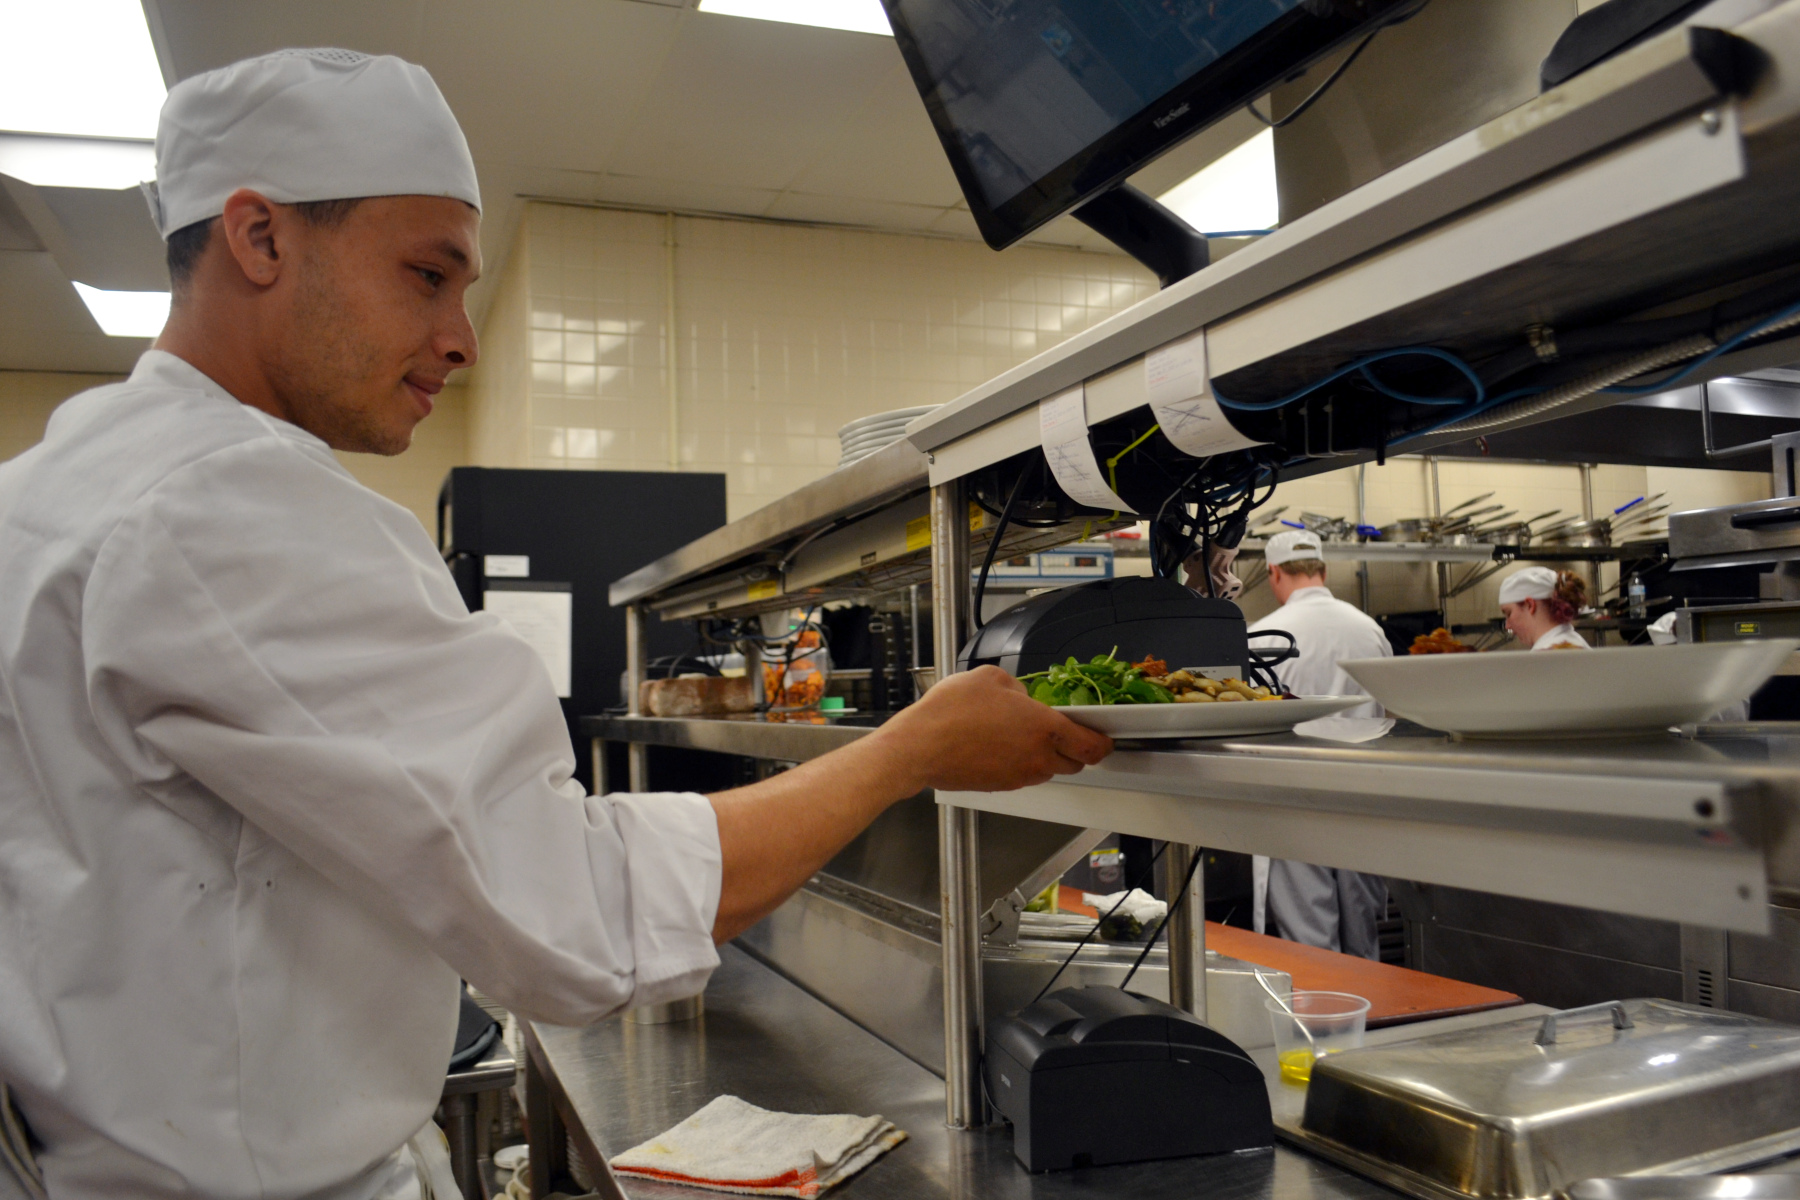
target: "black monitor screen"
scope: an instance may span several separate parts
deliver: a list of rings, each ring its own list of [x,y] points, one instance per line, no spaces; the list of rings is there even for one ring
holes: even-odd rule
[[[987,241],[999,248],[1118,180],[1407,0],[885,0],[896,36]]]

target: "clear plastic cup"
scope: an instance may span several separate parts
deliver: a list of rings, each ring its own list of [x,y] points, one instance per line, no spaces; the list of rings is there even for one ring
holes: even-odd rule
[[[1305,1083],[1309,1081],[1312,1066],[1317,1057],[1360,1047],[1363,1042],[1370,1001],[1352,994],[1324,991],[1294,991],[1289,1001],[1292,1016],[1273,997],[1264,1002],[1272,1021],[1275,1047],[1282,1077],[1290,1082]]]

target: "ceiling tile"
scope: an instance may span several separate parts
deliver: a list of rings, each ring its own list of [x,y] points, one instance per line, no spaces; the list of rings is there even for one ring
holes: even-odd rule
[[[962,192],[924,106],[904,64],[897,62],[880,82],[863,106],[790,184],[799,192],[947,207],[962,200]]]
[[[114,372],[128,372],[149,340],[112,338],[102,334],[62,272],[47,252],[0,251],[0,369]]]
[[[909,231],[930,231],[947,210],[941,205],[907,204],[868,199],[813,195],[790,191],[780,195],[761,215],[776,219],[858,225],[878,229]]]
[[[777,189],[785,187],[832,142],[899,60],[892,38],[781,23],[695,13],[682,23],[681,34],[608,168],[618,174]]]
[[[171,59],[163,65],[179,79],[262,53],[290,47],[335,46],[376,54],[394,54],[416,60],[425,7],[424,0],[307,0],[306,4],[285,0],[143,0],[159,53]]]
[[[499,162],[590,171],[606,170],[617,142],[638,123],[646,93],[657,78],[684,22],[695,15],[681,8],[622,0],[534,0],[528,5],[498,4],[488,0],[430,0],[417,60],[431,71],[463,126],[478,163]]]

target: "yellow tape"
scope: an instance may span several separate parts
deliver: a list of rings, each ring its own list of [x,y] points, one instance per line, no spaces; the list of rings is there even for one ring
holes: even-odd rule
[[[773,580],[751,583],[747,590],[748,600],[757,601],[777,597],[781,592],[780,582]]]
[[[906,526],[906,548],[909,552],[929,547],[932,543],[930,516],[926,515],[909,520]]]

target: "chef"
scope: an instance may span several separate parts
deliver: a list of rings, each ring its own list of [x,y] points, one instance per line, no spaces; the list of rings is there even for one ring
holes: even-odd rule
[[[1591,649],[1572,624],[1587,600],[1585,583],[1574,573],[1533,565],[1517,571],[1504,580],[1499,591],[1499,604],[1507,631],[1532,650]]]
[[[1334,597],[1327,586],[1322,540],[1311,531],[1297,530],[1274,535],[1264,548],[1270,586],[1281,607],[1248,626],[1253,646],[1260,630],[1281,630],[1292,635],[1299,655],[1272,668],[1284,688],[1298,695],[1346,695],[1367,694],[1339,665],[1342,660],[1391,656],[1392,647],[1379,624],[1356,607]],[[1253,858],[1253,925],[1258,933],[1269,928],[1290,940],[1372,959],[1378,958],[1377,924],[1387,905],[1387,889],[1379,876],[1285,860],[1272,860],[1259,855]],[[1373,700],[1342,715],[1380,717],[1383,710]],[[1284,643],[1265,638],[1258,648],[1275,649]]]
[[[493,616],[468,613],[431,541],[409,513],[357,484],[331,451],[400,453],[450,373],[477,357],[462,298],[479,271],[477,179],[461,130],[427,72],[396,58],[307,49],[256,58],[185,80],[170,91],[160,121],[152,212],[167,242],[175,295],[167,328],[126,381],[80,394],[57,410],[41,444],[0,468],[0,908],[0,1078],[30,1135],[7,1123],[0,1157],[59,1197],[451,1197],[444,1143],[430,1124],[454,1037],[460,977],[524,1016],[573,1025],[699,991],[719,961],[715,947],[767,913],[888,805],[925,787],[1008,789],[1080,769],[1111,749],[991,668],[949,678],[899,717],[854,745],[758,784],[718,795],[583,795],[555,691],[537,654]]]

